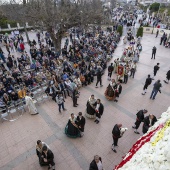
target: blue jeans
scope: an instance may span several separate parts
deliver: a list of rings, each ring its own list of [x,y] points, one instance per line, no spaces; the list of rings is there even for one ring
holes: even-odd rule
[[[153,89],[151,94],[150,99],[155,99],[156,96],[158,92],[158,90]]]
[[[58,104],[59,108],[59,112],[61,112],[61,106],[63,110],[65,109],[64,106],[64,102],[60,104]]]

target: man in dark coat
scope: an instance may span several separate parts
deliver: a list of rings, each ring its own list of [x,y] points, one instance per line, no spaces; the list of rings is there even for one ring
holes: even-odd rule
[[[150,127],[154,125],[157,120],[157,119],[153,114],[149,114],[151,115],[147,116],[144,118],[143,131],[144,134],[147,133],[147,132],[149,128]]]
[[[97,77],[96,88],[98,88],[98,84],[100,81],[100,86],[102,87],[103,86],[102,83],[102,73],[99,69],[97,72]]]
[[[160,94],[161,92],[160,87],[161,89],[162,85],[160,82],[160,80],[159,80],[155,82],[154,85],[153,89],[151,93],[150,99],[153,99],[154,100],[159,90]]]
[[[54,155],[53,153],[50,149],[49,150],[45,144],[42,149],[43,152],[42,153],[43,159],[44,157],[44,162],[46,162],[47,163],[49,167],[48,168],[49,170],[52,166],[52,170],[55,170]]]
[[[95,109],[96,113],[96,120],[93,122],[97,122],[95,123],[98,124],[102,115],[103,115],[104,109],[104,108],[103,104],[102,104],[100,99],[97,99],[97,104]]]
[[[120,81],[118,81],[116,85],[114,87],[115,91],[115,95],[116,97],[114,101],[117,102],[118,102],[117,98],[118,98],[122,91],[122,84],[121,86]]]
[[[137,130],[139,127],[142,121],[143,123],[144,119],[144,113],[145,115],[148,111],[144,109],[145,110],[141,110],[136,114],[137,116],[135,124],[136,125],[131,127],[135,129],[134,133],[139,134],[140,134]]]
[[[169,70],[166,75],[167,82],[166,80],[163,81],[167,84],[168,84],[170,79],[170,70]]]
[[[149,74],[145,82],[145,84],[143,88],[143,92],[142,95],[145,95],[147,89],[150,84],[152,83],[152,80]]]
[[[151,59],[154,58],[155,59],[156,52],[157,48],[154,46],[152,50],[152,55]]]
[[[112,149],[116,154],[117,152],[115,148],[117,145],[118,147],[117,142],[118,144],[118,139],[121,138],[121,134],[120,129],[122,126],[122,124],[117,124],[113,127],[112,134],[113,140]]]
[[[82,117],[82,112],[79,112],[77,118],[76,122],[77,121],[76,125],[77,124],[80,131],[81,137],[84,135],[84,129],[86,121],[84,117],[83,115]]]
[[[96,156],[95,154],[94,159],[90,164],[89,170],[98,170],[103,169],[102,161],[101,156],[100,158],[97,154]]]
[[[110,80],[112,75],[113,69],[114,71],[113,63],[111,63],[111,64],[108,68],[108,80]]]
[[[158,71],[160,67],[159,68],[160,63],[156,63],[158,64],[154,66],[154,70],[153,71],[154,77],[151,79],[154,80],[155,75],[156,77],[157,71]]]
[[[73,97],[72,95],[73,103],[73,107],[77,107],[78,106],[77,101],[77,99],[79,96],[78,88],[75,88],[73,91]]]

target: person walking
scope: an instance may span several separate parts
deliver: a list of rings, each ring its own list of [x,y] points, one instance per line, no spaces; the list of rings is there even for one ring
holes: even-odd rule
[[[152,79],[149,74],[148,77],[146,79],[145,84],[143,88],[143,92],[142,95],[145,95],[148,87],[152,82]]]
[[[52,170],[55,170],[54,156],[53,152],[49,149],[48,148],[45,144],[42,149],[42,155],[44,162],[46,162],[48,166],[48,169],[51,169],[52,167]]]
[[[105,170],[103,168],[102,161],[101,157],[100,157],[97,155],[95,155],[93,160],[90,164],[89,170]]]
[[[161,92],[160,87],[161,89],[162,85],[160,82],[160,80],[159,80],[155,82],[153,89],[151,93],[150,99],[153,99],[154,100],[159,90],[160,94]]]
[[[133,126],[131,127],[135,129],[134,133],[139,134],[140,134],[137,130],[139,127],[142,121],[143,123],[144,119],[144,113],[145,115],[148,111],[145,109],[138,111],[137,115],[136,113],[137,118],[136,119],[135,126]]]
[[[154,46],[152,49],[152,55],[151,59],[154,58],[155,60],[155,56],[156,54],[157,48]]]
[[[153,80],[154,80],[155,75],[156,76],[158,69],[159,71],[160,65],[159,67],[160,63],[156,63],[158,64],[154,66],[153,75],[152,81]]]
[[[137,68],[137,66],[136,62],[133,62],[131,66],[131,70],[129,71],[131,71],[130,78],[132,75],[133,79]]]
[[[166,80],[163,81],[167,84],[168,84],[170,79],[170,69],[166,74]]]
[[[76,87],[73,91],[72,97],[73,101],[73,107],[77,107],[78,106],[77,101],[77,99],[79,96],[78,88]]]
[[[27,95],[25,97],[26,106],[28,106],[29,113],[32,115],[36,115],[39,114],[33,100],[31,96],[31,93],[27,93]]]
[[[44,142],[43,142],[40,140],[38,140],[36,146],[36,153],[39,159],[39,163],[41,167],[42,166],[49,165],[45,162],[44,161],[44,160],[42,156],[42,150],[43,146],[47,146],[48,149],[50,149],[48,145]]]
[[[143,128],[142,130],[144,134],[147,133],[147,132],[149,128],[150,127],[154,125],[157,120],[157,119],[153,114],[149,114],[151,115],[145,117],[144,119]]]
[[[116,154],[117,152],[115,148],[119,145],[117,145],[118,143],[118,139],[122,137],[121,134],[120,128],[122,127],[122,124],[117,124],[113,127],[112,134],[113,140],[112,149]]]
[[[86,121],[85,117],[82,115],[82,112],[79,112],[76,120],[78,127],[79,128],[81,137],[84,135],[84,129]]]
[[[95,109],[96,113],[96,118],[94,122],[96,122],[97,125],[100,121],[101,116],[102,116],[104,111],[104,107],[103,104],[102,104],[100,99],[97,99],[97,104]]]
[[[128,79],[129,67],[126,67],[124,73],[124,83],[126,84],[128,81]]]
[[[104,86],[102,84],[102,73],[100,69],[97,71],[97,77],[96,88],[98,88],[98,84],[100,81],[100,87]]]
[[[159,30],[157,28],[156,37],[155,37],[156,39],[159,33]]]
[[[111,80],[112,73],[114,69],[113,64],[112,62],[111,64],[108,68],[108,80]]]
[[[64,103],[65,101],[63,96],[60,92],[56,97],[56,101],[59,107],[59,111],[61,114],[61,108],[65,111],[66,110],[64,106]]]

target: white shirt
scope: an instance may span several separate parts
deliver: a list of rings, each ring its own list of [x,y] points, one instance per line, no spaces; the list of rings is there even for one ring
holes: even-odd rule
[[[100,160],[97,164],[98,170],[103,170],[103,167],[101,162]]]

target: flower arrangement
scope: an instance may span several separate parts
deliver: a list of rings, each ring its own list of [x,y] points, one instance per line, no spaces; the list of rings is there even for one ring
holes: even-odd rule
[[[124,158],[120,164],[116,166],[114,170],[137,170],[135,169],[144,170],[169,170],[170,168],[170,136],[170,106],[167,111],[163,113],[162,112],[161,118],[153,125],[155,126],[150,127],[147,133],[142,136],[133,146]]]

